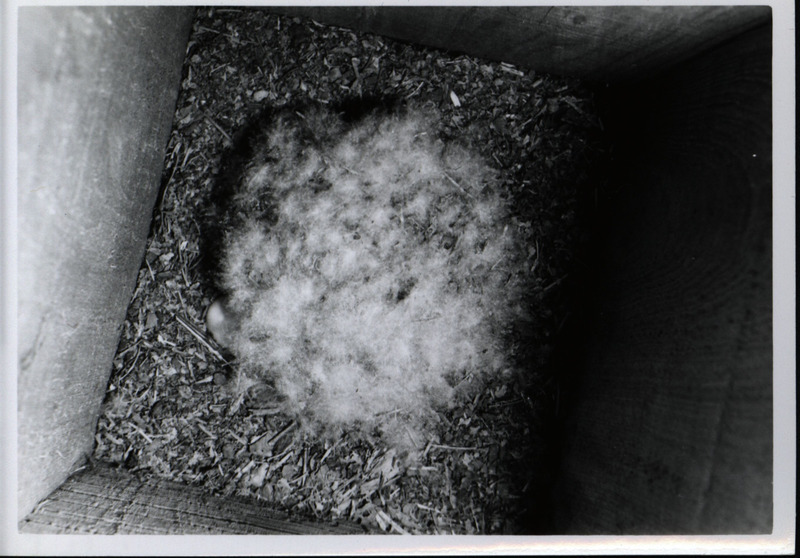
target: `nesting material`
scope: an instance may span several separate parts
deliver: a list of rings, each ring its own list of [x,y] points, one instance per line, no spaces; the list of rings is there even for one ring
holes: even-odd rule
[[[353,123],[322,107],[298,112],[285,111],[273,119],[242,176],[231,207],[237,225],[226,233],[219,285],[228,296],[209,311],[208,329],[236,355],[239,373],[274,385],[286,408],[317,434],[334,427],[376,429],[399,445],[419,446],[427,441],[423,433],[435,410],[447,407],[487,379],[503,373],[511,366],[505,339],[524,311],[519,302],[524,258],[496,172],[482,158],[459,144],[439,140],[432,125],[440,116],[435,110],[410,109],[373,112]]]
[[[174,126],[166,152],[164,180],[145,257],[123,329],[106,398],[98,422],[94,459],[125,468],[140,477],[153,476],[190,483],[218,496],[236,495],[260,499],[291,516],[328,521],[353,520],[372,530],[424,534],[531,534],[531,514],[546,513],[553,458],[559,449],[550,433],[560,406],[557,360],[553,359],[554,341],[571,311],[586,233],[583,208],[594,207],[594,191],[604,186],[586,174],[603,149],[591,93],[577,82],[503,64],[320,24],[307,19],[278,16],[266,10],[224,6],[198,9],[189,45]],[[511,191],[514,199],[508,234],[524,239],[527,277],[511,276],[505,292],[516,292],[515,282],[524,281],[524,304],[531,321],[518,325],[502,355],[516,361],[510,378],[474,377],[458,384],[451,409],[436,414],[437,427],[416,430],[425,444],[415,464],[401,458],[396,442],[348,426],[337,436],[317,436],[295,426],[314,422],[284,405],[285,414],[270,393],[271,376],[259,372],[230,377],[230,355],[215,349],[202,323],[219,290],[210,287],[207,263],[217,261],[207,243],[224,239],[207,222],[239,230],[234,212],[217,214],[220,180],[234,160],[259,161],[230,143],[266,110],[319,103],[333,105],[361,98],[392,98],[441,111],[442,119],[429,121],[443,136],[467,142],[502,173],[501,198]],[[253,208],[236,199],[244,221],[275,211],[266,198]],[[406,428],[391,428],[389,412],[374,419],[407,443]],[[504,260],[495,269],[516,270],[518,264]],[[492,332],[506,346],[506,332]]]

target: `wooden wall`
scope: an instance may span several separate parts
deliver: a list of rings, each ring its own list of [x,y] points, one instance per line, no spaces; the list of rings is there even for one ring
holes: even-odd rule
[[[364,534],[365,530],[356,523],[342,521],[335,524],[296,518],[275,510],[265,501],[233,495],[221,497],[208,494],[201,488],[170,480],[155,478],[141,479],[125,470],[97,464],[75,474],[37,506],[36,511],[19,522],[19,532],[27,534],[163,535],[311,535]]]
[[[556,499],[557,529],[571,533],[640,534],[770,533],[772,524],[772,236],[771,28],[763,26],[635,87],[613,88],[607,93],[607,121],[617,149],[610,184],[617,192],[606,197],[601,208],[594,271],[588,343],[563,440],[565,447]]]
[[[490,60],[503,61],[544,72],[598,81],[636,79],[656,72],[768,20],[771,9],[761,6],[542,6],[404,7],[400,6],[308,7],[269,8],[286,14],[310,17],[321,22],[370,32],[418,44],[463,52]]]
[[[18,354],[18,485],[19,514],[23,515],[66,478],[72,467],[92,451],[95,427],[122,324],[143,254],[175,105],[192,10],[168,8],[60,8],[26,7],[19,9],[18,74]]]

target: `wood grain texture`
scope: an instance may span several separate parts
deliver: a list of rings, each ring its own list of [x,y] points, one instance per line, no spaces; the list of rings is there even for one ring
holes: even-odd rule
[[[770,19],[770,8],[761,6],[546,6],[400,7],[396,6],[350,7],[295,7],[269,8],[284,14],[307,16],[324,23],[353,28],[419,44],[461,52],[492,60],[503,61],[539,71],[601,81],[640,78],[693,55]]]
[[[156,478],[142,480],[127,472],[100,465],[77,474],[69,479],[19,523],[20,533],[53,534],[137,534],[141,535],[206,534],[363,534],[364,530],[357,524],[345,522],[330,524],[292,518],[271,508],[263,502],[239,497],[218,498],[205,493],[202,489]]]
[[[770,533],[772,523],[772,449],[771,28],[767,26],[750,32],[637,87],[610,90],[609,124],[617,139],[616,173],[612,180],[619,193],[606,200],[597,269],[596,305],[590,345],[578,391],[573,394],[561,477],[557,492],[557,529],[572,533],[650,534]]]
[[[119,333],[136,279],[159,185],[164,153],[172,119],[192,10],[168,8],[64,8],[24,7],[19,9],[18,232],[18,312],[19,510],[22,515],[64,480],[73,466],[91,452],[99,408],[105,392]]]

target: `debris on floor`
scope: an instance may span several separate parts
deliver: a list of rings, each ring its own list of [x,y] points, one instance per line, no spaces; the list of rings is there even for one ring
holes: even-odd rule
[[[283,512],[322,520],[351,519],[377,531],[421,534],[524,534],[532,507],[548,505],[540,496],[550,479],[546,462],[553,450],[550,440],[557,399],[557,373],[550,362],[554,338],[571,307],[563,295],[585,234],[577,214],[577,202],[588,194],[591,167],[601,154],[601,132],[590,91],[579,83],[503,64],[399,42],[298,18],[280,17],[260,8],[199,8],[187,52],[182,85],[148,246],[128,313],[97,430],[94,458],[135,472],[197,485],[216,495],[242,495],[266,501]],[[238,134],[267,110],[311,102],[333,105],[349,99],[386,96],[433,107],[442,115],[435,131],[443,138],[464,142],[497,170],[501,186],[513,202],[516,231],[524,246],[528,277],[520,302],[529,313],[524,342],[510,350],[521,372],[488,383],[450,407],[438,410],[413,462],[403,458],[402,451],[368,429],[342,429],[334,436],[315,437],[279,404],[272,404],[253,380],[237,372],[232,357],[205,329],[205,311],[219,294],[207,272],[203,241],[221,175],[232,157]]]

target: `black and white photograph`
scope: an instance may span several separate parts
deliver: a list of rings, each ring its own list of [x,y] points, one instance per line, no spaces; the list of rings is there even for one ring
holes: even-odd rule
[[[209,2],[107,2],[11,2],[2,5],[2,407],[0,553],[9,555],[447,553],[493,554],[720,553],[794,554],[796,504],[794,2],[639,3]]]

